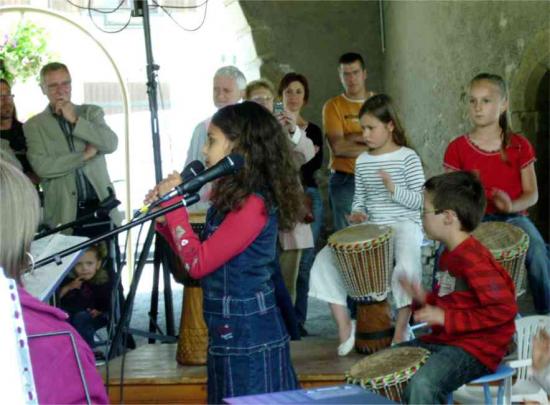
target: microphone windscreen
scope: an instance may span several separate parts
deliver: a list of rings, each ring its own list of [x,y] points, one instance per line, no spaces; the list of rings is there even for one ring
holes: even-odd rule
[[[197,160],[194,161],[190,162],[184,169],[181,173],[181,177],[183,181],[184,182],[188,181],[195,177],[206,169],[204,165],[201,161]]]

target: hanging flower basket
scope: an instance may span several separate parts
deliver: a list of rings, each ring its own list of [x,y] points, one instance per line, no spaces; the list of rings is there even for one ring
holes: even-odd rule
[[[47,49],[47,37],[45,33],[45,29],[29,21],[22,20],[17,26],[13,33],[9,33],[0,31],[0,77],[12,82],[16,81],[25,82],[30,78],[38,75],[40,68],[50,60],[50,55]]]

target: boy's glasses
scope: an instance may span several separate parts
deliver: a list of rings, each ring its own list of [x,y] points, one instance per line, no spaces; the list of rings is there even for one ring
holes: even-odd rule
[[[437,209],[427,210],[423,208],[422,207],[421,213],[423,216],[429,214],[439,215],[440,214],[444,212],[446,210],[441,209]]]

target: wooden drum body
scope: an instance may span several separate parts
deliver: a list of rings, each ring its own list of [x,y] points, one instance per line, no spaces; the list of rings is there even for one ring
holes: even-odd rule
[[[516,296],[520,296],[525,292],[526,284],[526,276],[525,259],[529,244],[529,237],[521,228],[504,222],[484,222],[479,225],[477,229],[473,232],[473,236],[489,249],[497,261],[504,267],[511,277],[514,283],[516,291]]]
[[[350,297],[358,301],[380,301],[385,299],[390,288],[389,279],[393,262],[392,228],[385,226],[379,226],[371,224],[363,224],[349,227],[341,230],[331,235],[328,240],[328,244],[336,258],[347,290]]]
[[[373,391],[394,401],[404,403],[403,393],[408,382],[421,366],[425,363],[429,356],[429,351],[416,347],[398,347],[385,350],[366,357],[354,365],[346,375],[346,382],[360,385],[364,388]]]
[[[389,280],[393,263],[393,247],[392,238],[393,230],[389,227],[370,224],[363,224],[349,227],[335,233],[329,237],[328,244],[336,258],[345,285],[349,296],[357,302],[357,324],[355,340],[355,347],[358,352],[365,353],[373,353],[389,346],[393,338],[392,317],[389,303],[386,299],[390,288]]]
[[[355,339],[355,348],[357,352],[371,354],[387,347],[391,345],[394,332],[392,325],[392,318],[391,309],[388,300],[382,300],[384,301],[367,303],[361,302],[357,303],[357,323]]]
[[[179,264],[182,268],[184,289],[184,295],[181,320],[180,323],[180,333],[177,348],[176,359],[180,364],[187,365],[206,365],[208,340],[208,330],[203,318],[203,293],[199,281],[191,278],[178,260]],[[189,218],[194,231],[200,235],[204,227],[205,217],[205,213],[189,213]]]

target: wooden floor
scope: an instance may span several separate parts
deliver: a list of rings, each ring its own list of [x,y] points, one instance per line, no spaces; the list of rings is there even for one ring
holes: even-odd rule
[[[175,361],[176,349],[176,344],[155,344],[142,346],[128,353],[125,360],[122,399],[123,403],[206,403],[206,366],[181,366]],[[296,372],[303,388],[341,384],[344,380],[344,375],[363,355],[352,353],[344,358],[336,355],[337,340],[309,337],[300,341],[291,343],[291,355]],[[120,380],[121,358],[116,358],[109,363],[109,395],[112,403],[121,403]],[[105,379],[105,369],[103,373]]]

